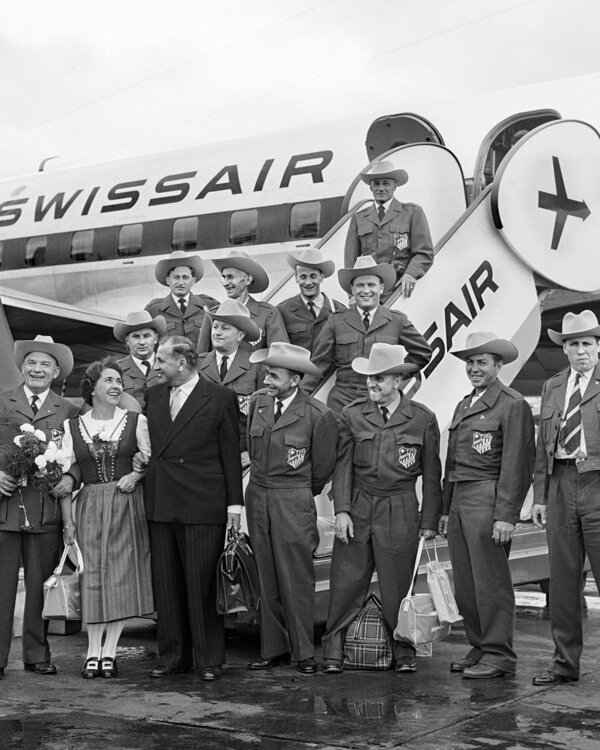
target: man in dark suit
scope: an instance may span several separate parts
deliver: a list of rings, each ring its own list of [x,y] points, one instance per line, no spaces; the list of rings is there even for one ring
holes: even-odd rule
[[[26,592],[22,643],[24,668],[39,675],[55,675],[57,670],[51,662],[47,633],[48,622],[42,619],[44,581],[51,575],[59,559],[61,543],[61,512],[57,500],[42,493],[28,480],[26,486],[18,486],[17,478],[7,473],[7,455],[0,458],[0,610],[0,680],[6,666],[11,642],[16,592],[21,561],[24,568]],[[32,340],[15,341],[15,359],[25,382],[16,388],[0,394],[0,445],[4,450],[14,447],[14,438],[22,433],[19,426],[27,424],[44,433],[47,441],[54,441],[60,448],[64,431],[64,421],[78,414],[75,405],[51,391],[52,380],[68,377],[73,367],[73,355],[67,346],[53,342],[51,337],[39,336]],[[75,478],[66,474],[55,488],[56,495],[66,495],[73,489]]]
[[[392,162],[376,161],[361,175],[363,182],[369,185],[374,198],[374,203],[356,212],[350,221],[345,248],[345,266],[352,267],[359,255],[372,255],[378,263],[391,263],[396,271],[396,280],[399,284],[403,295],[410,297],[417,281],[429,270],[434,258],[432,242],[425,214],[419,205],[411,203],[402,203],[393,197],[395,189],[409,181],[405,169],[394,170]]]
[[[153,299],[145,307],[153,319],[158,315],[163,317],[166,323],[166,334],[184,336],[197,343],[205,312],[205,306],[212,307],[218,304],[217,300],[205,294],[193,294],[190,289],[203,278],[204,270],[203,262],[200,257],[183,251],[174,251],[165,259],[160,260],[155,266],[155,278],[161,285],[169,287],[170,292],[166,297]]]
[[[344,305],[335,300],[330,300],[321,291],[322,282],[333,274],[335,266],[333,261],[324,259],[320,249],[307,249],[293,254],[288,254],[287,262],[294,269],[295,279],[300,289],[300,294],[283,301],[277,307],[283,319],[290,343],[307,349],[312,353],[315,341],[323,325],[332,312],[346,309]]]
[[[190,670],[194,664],[203,680],[214,680],[220,678],[225,657],[225,640],[223,620],[216,611],[216,575],[218,559],[223,550],[226,527],[239,528],[241,508],[243,504],[237,400],[233,392],[199,377],[196,367],[197,359],[193,343],[184,337],[166,336],[159,343],[155,366],[161,383],[148,392],[147,414],[152,453],[146,472],[145,494],[146,512],[150,529],[154,591],[158,617],[158,649],[162,663],[151,671],[151,676],[159,678]]]
[[[600,420],[600,326],[593,311],[585,310],[578,314],[567,313],[562,320],[562,331],[547,331],[551,340],[562,347],[570,366],[545,382],[542,392],[540,412],[541,418],[537,444],[532,519],[537,526],[547,528],[550,568],[550,586],[549,599],[551,628],[555,649],[548,669],[533,678],[534,685],[549,685],[579,680],[583,640],[582,617],[583,563],[587,554],[597,585],[600,580]]]
[[[115,338],[126,345],[129,352],[128,356],[117,361],[122,370],[123,391],[134,397],[143,409],[145,405],[145,397],[147,389],[158,383],[158,376],[154,368],[155,350],[159,338],[165,333],[166,325],[164,318],[160,316],[153,317],[145,310],[138,312],[132,312],[127,315],[126,321],[115,324],[113,330]]]

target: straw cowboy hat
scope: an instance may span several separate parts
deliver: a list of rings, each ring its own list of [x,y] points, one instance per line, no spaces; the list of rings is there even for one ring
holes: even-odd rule
[[[306,348],[282,342],[274,342],[268,350],[264,349],[253,352],[249,358],[249,362],[260,364],[267,366],[280,367],[295,372],[320,376],[321,372],[310,360],[310,353]]]
[[[511,342],[507,340],[499,338],[493,332],[476,332],[468,335],[466,341],[466,348],[462,350],[458,350],[450,352],[457,358],[464,360],[474,355],[486,353],[499,356],[506,365],[516,360],[518,356],[518,351],[515,345]]]
[[[234,268],[242,271],[253,277],[253,280],[247,289],[251,292],[258,293],[265,291],[269,285],[269,279],[267,274],[263,268],[255,261],[250,258],[247,254],[233,249],[225,258],[212,260],[213,263],[221,273],[224,268]]]
[[[355,278],[361,276],[374,275],[380,278],[384,286],[384,292],[389,292],[394,287],[396,280],[396,272],[392,265],[387,263],[383,263],[377,264],[372,255],[364,255],[357,258],[353,268],[343,268],[338,271],[338,279],[341,287],[350,295],[352,282]]]
[[[372,347],[368,358],[362,357],[355,358],[351,364],[352,369],[356,372],[362,375],[379,375],[394,374],[399,375],[417,372],[420,368],[415,364],[410,364],[404,362],[406,352],[403,346],[384,343],[375,343]]]
[[[168,286],[166,279],[170,271],[174,268],[180,266],[186,266],[190,268],[197,282],[201,279],[204,274],[204,264],[200,257],[196,255],[191,255],[184,251],[177,250],[172,252],[168,257],[159,261],[155,267],[155,278],[161,285]]]
[[[50,355],[55,359],[60,370],[59,376],[64,379],[72,372],[74,364],[74,360],[72,352],[66,345],[54,342],[52,337],[48,336],[38,335],[32,340],[16,340],[14,346],[14,354],[16,365],[20,369],[26,355],[33,352],[42,352]]]
[[[133,331],[143,329],[153,329],[159,337],[165,333],[166,327],[166,322],[163,316],[157,315],[154,319],[148,311],[144,310],[127,313],[125,322],[116,323],[113,329],[114,336],[120,343],[125,343],[127,335]]]
[[[562,345],[566,339],[584,336],[600,337],[600,326],[595,314],[589,310],[585,310],[578,314],[569,312],[564,315],[562,322],[562,332],[560,332],[548,329],[548,335],[553,342],[558,345]]]
[[[397,184],[397,186],[401,186],[407,183],[408,179],[408,175],[406,171],[402,169],[395,169],[391,161],[374,161],[364,170],[360,173],[362,181],[369,185],[373,179],[393,179]]]
[[[205,306],[204,309],[211,320],[219,320],[229,324],[243,332],[249,341],[257,341],[260,337],[260,329],[251,318],[247,307],[243,304],[236,300],[228,298],[217,307],[209,308]]]
[[[289,253],[287,257],[287,263],[295,270],[298,265],[319,270],[325,278],[331,277],[335,269],[335,263],[331,260],[324,259],[322,252],[318,249],[314,248],[310,248],[293,253]]]

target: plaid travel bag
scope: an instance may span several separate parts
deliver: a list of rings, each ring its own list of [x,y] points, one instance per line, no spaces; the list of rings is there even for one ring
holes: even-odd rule
[[[351,622],[346,631],[344,649],[344,668],[362,670],[387,670],[391,667],[393,658],[392,641],[384,620],[380,600],[375,594],[371,594],[367,599],[355,619]]]

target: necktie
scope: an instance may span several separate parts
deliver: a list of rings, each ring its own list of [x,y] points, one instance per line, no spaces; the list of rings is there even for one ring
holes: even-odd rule
[[[573,391],[570,397],[565,418],[559,433],[559,443],[570,457],[574,456],[579,450],[581,443],[581,418],[580,405],[581,399],[580,374],[578,373],[575,379],[575,383]]]
[[[147,379],[151,366],[149,361],[145,359],[141,361],[141,365],[145,368],[145,376]]]
[[[363,322],[365,330],[368,331],[370,324],[370,314],[368,310],[363,311]]]
[[[377,212],[380,223],[382,221],[385,215],[385,210],[384,205],[380,204],[377,209]]]
[[[178,304],[181,310],[183,316],[185,314],[187,307],[186,301],[183,298],[178,300]]]
[[[223,356],[221,360],[221,362],[219,371],[221,382],[225,379],[228,369],[227,365],[228,363],[228,358],[227,356]]]
[[[180,388],[181,387],[177,387],[172,389],[171,396],[170,409],[171,419],[174,421],[183,404],[183,393]]]
[[[37,395],[34,394],[31,398],[31,408],[33,412],[34,415],[36,415],[39,409],[38,402],[39,399]]]
[[[281,416],[282,414],[282,401],[278,399],[276,401],[276,405],[274,413],[274,420],[276,423]]]
[[[308,301],[307,303],[307,307],[312,316],[315,320],[317,316],[315,310],[315,306],[313,302],[312,301]]]
[[[381,413],[384,423],[387,423],[389,417],[389,413],[388,408],[384,406],[380,408]]]

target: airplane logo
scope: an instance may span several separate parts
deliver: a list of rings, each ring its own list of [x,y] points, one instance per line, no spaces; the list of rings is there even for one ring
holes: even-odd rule
[[[556,155],[552,157],[556,189],[556,195],[539,190],[538,197],[538,206],[543,209],[556,212],[556,215],[551,246],[551,250],[557,250],[568,216],[572,216],[585,221],[591,213],[585,201],[579,201],[571,199],[567,196],[566,190],[559,159]]]

